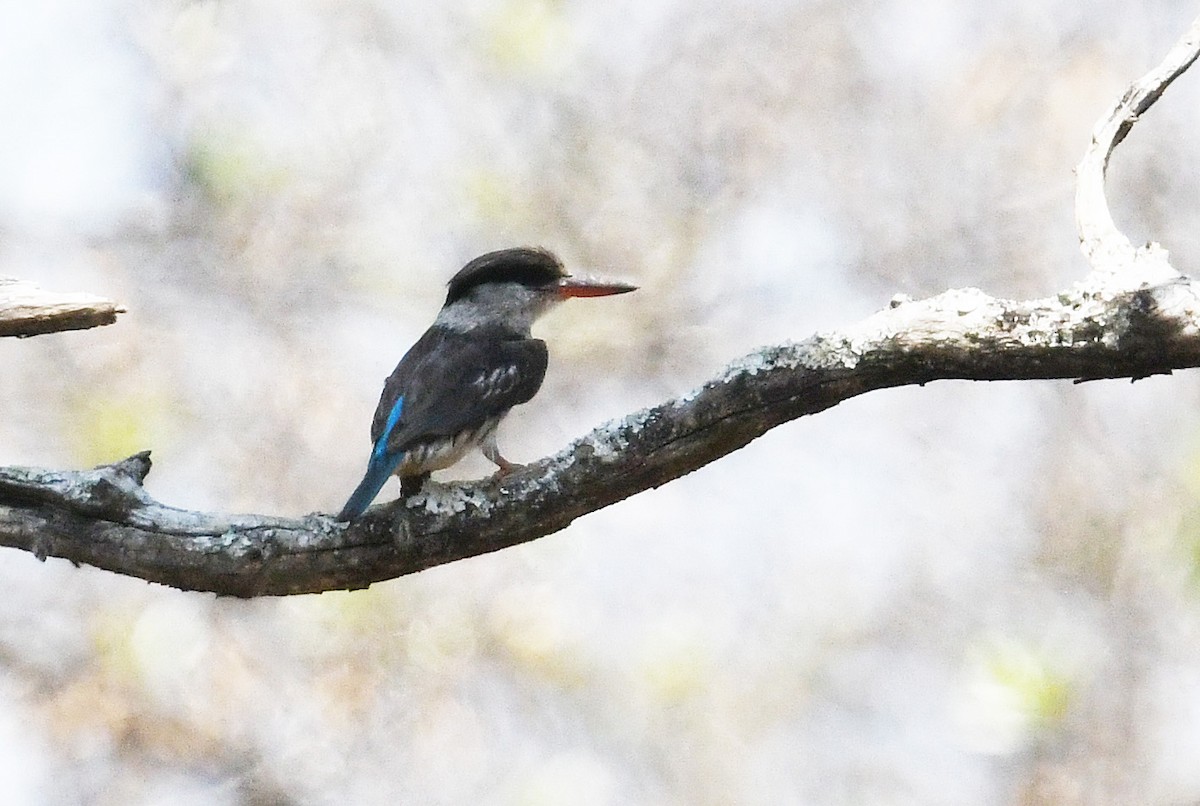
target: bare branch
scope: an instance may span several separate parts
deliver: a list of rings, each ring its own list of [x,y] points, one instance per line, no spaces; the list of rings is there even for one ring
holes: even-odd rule
[[[0,336],[24,337],[62,331],[84,329],[115,323],[117,315],[126,310],[112,301],[86,293],[58,293],[46,291],[31,283],[10,278],[0,278]]]
[[[1076,290],[1051,300],[1016,302],[993,299],[976,290],[953,291],[919,302],[899,302],[852,328],[752,353],[695,392],[601,427],[558,454],[504,478],[432,487],[407,501],[375,508],[347,528],[322,513],[294,519],[195,513],[163,506],[149,497],[140,484],[151,466],[147,453],[92,471],[71,473],[12,468],[0,470],[0,544],[84,563],[178,587],[241,596],[298,593],[357,587],[524,542],[558,531],[580,516],[679,477],[741,447],[773,427],[875,389],[954,378],[981,380],[1137,377],[1200,365],[1200,285],[1178,281],[1112,296]]]
[[[1096,272],[1126,272],[1130,281],[1136,283],[1164,281],[1178,275],[1168,264],[1166,251],[1153,242],[1136,250],[1125,235],[1119,231],[1112,219],[1105,193],[1105,179],[1109,158],[1137,121],[1162,95],[1170,84],[1193,64],[1200,53],[1200,18],[1197,18],[1160,64],[1129,87],[1094,127],[1091,143],[1076,170],[1076,219],[1081,249]]]
[[[507,477],[448,485],[428,485],[420,495],[373,509],[348,527],[321,513],[295,519],[189,512],[156,503],[141,486],[151,466],[148,452],[86,472],[58,472],[24,468],[0,468],[0,544],[184,588],[238,596],[277,595],[357,587],[532,540],[564,528],[575,518],[679,477],[740,448],[781,423],[818,412],[871,390],[949,379],[983,380],[1136,378],[1200,366],[1200,285],[1172,270],[1161,247],[1134,249],[1112,222],[1104,196],[1104,171],[1110,154],[1136,120],[1196,58],[1200,43],[1200,20],[1158,68],[1133,85],[1100,124],[1078,174],[1077,213],[1082,248],[1095,269],[1083,282],[1051,299],[1027,301],[999,300],[973,289],[951,291],[920,302],[897,298],[890,307],[849,328],[761,350],[730,365],[722,374],[694,392],[601,427],[554,455]]]

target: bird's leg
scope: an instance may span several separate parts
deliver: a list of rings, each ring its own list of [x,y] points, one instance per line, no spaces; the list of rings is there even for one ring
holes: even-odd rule
[[[502,476],[513,472],[522,469],[524,465],[511,462],[505,459],[499,452],[494,433],[491,433],[483,442],[481,446],[482,451],[486,458],[498,466],[498,474]]]
[[[419,473],[421,474],[400,476],[401,490],[401,497],[408,498],[420,492],[424,484],[431,476],[431,472]]]

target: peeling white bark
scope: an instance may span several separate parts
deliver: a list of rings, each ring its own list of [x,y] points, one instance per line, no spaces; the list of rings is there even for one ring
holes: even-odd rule
[[[118,313],[124,312],[124,308],[109,300],[87,293],[59,293],[46,291],[29,282],[0,277],[0,336],[30,336],[69,330],[85,329],[114,323]]]

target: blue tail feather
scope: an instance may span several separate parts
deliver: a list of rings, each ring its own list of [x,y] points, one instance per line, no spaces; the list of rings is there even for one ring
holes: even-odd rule
[[[349,521],[361,515],[372,502],[400,462],[404,453],[390,454],[372,455],[365,475],[337,516],[339,521]]]
[[[341,521],[349,521],[361,515],[372,502],[400,462],[403,457],[403,452],[387,453],[388,441],[401,416],[404,398],[400,396],[394,403],[382,433],[375,443],[368,465],[367,472],[336,518]]]

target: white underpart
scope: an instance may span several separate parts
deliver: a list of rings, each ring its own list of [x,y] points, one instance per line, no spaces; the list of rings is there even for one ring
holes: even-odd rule
[[[495,431],[500,418],[496,417],[489,420],[477,429],[460,432],[453,437],[422,443],[408,449],[393,474],[400,476],[408,476],[445,469],[460,461],[473,448],[481,448],[486,456],[497,464],[496,459],[499,455],[495,443]]]

